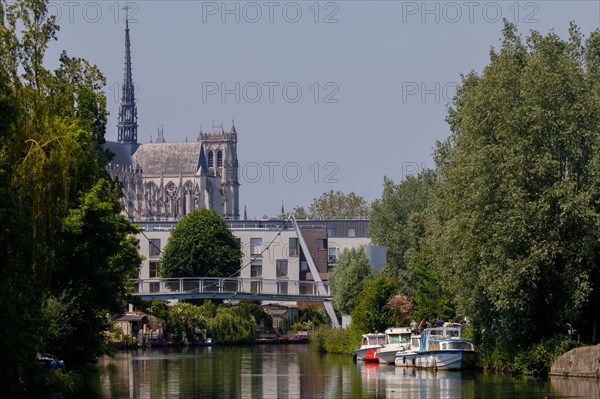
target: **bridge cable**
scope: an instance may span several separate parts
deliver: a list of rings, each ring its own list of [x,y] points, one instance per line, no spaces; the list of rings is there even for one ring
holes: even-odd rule
[[[275,236],[267,246],[258,254],[253,257],[251,255],[251,258],[249,262],[244,265],[238,270],[226,278],[232,278],[235,274],[239,273],[248,266],[252,264],[252,260],[253,261],[257,259],[262,259],[262,254],[266,251],[267,251],[277,238],[281,236],[282,231],[284,230],[286,226],[289,221],[289,219],[284,221],[284,223]]]
[[[158,251],[162,258],[164,254],[162,250],[152,242],[150,238],[146,235],[144,230],[140,227],[140,233],[145,237],[149,244],[149,246],[153,247]],[[193,277],[197,278],[201,278],[200,276],[196,276],[195,274],[188,270],[183,268],[184,267],[179,266],[180,269],[186,272],[192,276]],[[122,208],[125,212],[129,218],[131,223],[135,224],[135,222],[133,218],[129,213],[123,206]]]

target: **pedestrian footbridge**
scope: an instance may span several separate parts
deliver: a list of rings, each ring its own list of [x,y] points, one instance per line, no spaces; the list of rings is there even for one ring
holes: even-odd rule
[[[302,281],[279,279],[233,278],[194,277],[192,278],[160,278],[138,279],[133,280],[134,288],[133,295],[145,300],[173,300],[196,299],[221,299],[291,301],[316,302],[329,302],[331,298],[328,282]]]

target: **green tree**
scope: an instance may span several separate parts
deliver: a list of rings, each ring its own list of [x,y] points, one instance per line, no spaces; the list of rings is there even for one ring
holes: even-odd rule
[[[212,315],[202,308],[192,304],[183,302],[180,302],[169,309],[167,321],[169,330],[173,335],[174,340],[181,343],[200,343],[205,342],[207,337]]]
[[[161,274],[166,277],[188,277],[192,276],[227,277],[237,273],[240,269],[241,255],[240,242],[233,234],[224,219],[216,211],[205,209],[196,209],[179,221],[173,230],[165,248],[161,263]]]
[[[61,55],[59,68],[55,71],[45,69],[43,63],[46,49],[58,30],[54,17],[48,15],[46,0],[21,0],[9,5],[0,1],[0,167],[0,245],[6,258],[0,271],[0,300],[3,310],[3,321],[0,333],[4,340],[5,355],[12,360],[5,367],[0,389],[5,397],[40,396],[43,380],[35,352],[52,352],[68,360],[67,366],[73,371],[106,350],[103,330],[107,323],[107,314],[120,310],[128,289],[128,277],[137,270],[140,261],[132,235],[135,231],[119,213],[119,191],[109,179],[104,169],[106,156],[102,150],[106,118],[104,80],[97,68],[82,60]]]
[[[211,334],[214,340],[219,343],[248,343],[253,342],[256,338],[256,322],[254,318],[251,314],[249,308],[244,306],[226,306],[222,305],[217,310],[215,317],[211,320],[210,327]]]
[[[588,339],[598,341],[592,332],[598,329],[598,314],[600,278],[599,270],[600,238],[599,214],[600,186],[600,118],[599,99],[600,31],[595,31],[586,40],[572,23],[567,41],[552,32],[545,36],[534,31],[523,41],[513,24],[506,23],[501,48],[490,52],[490,62],[479,75],[473,72],[464,76],[447,118],[453,133],[447,142],[440,144],[436,152],[440,182],[433,205],[436,217],[432,250],[442,283],[453,294],[459,313],[469,315],[479,330],[498,338],[501,345],[513,348],[526,346],[556,332],[565,332],[565,323],[571,319],[588,326]]]
[[[308,214],[311,218],[318,219],[331,219],[342,218],[347,219],[363,217],[368,217],[370,211],[369,206],[365,199],[353,192],[346,194],[340,191],[331,191],[323,193],[320,197],[314,199],[309,208]]]
[[[141,258],[137,250],[137,240],[134,235],[138,230],[121,215],[119,201],[120,189],[105,179],[100,179],[89,191],[83,194],[78,207],[70,210],[63,222],[62,240],[56,243],[58,259],[53,275],[51,293],[56,300],[67,298],[64,309],[72,330],[70,334],[62,335],[58,341],[50,341],[47,346],[48,350],[61,346],[60,354],[71,367],[78,367],[94,362],[99,354],[103,353],[105,338],[103,334],[111,326],[105,314],[119,312],[127,306],[126,298],[132,287],[129,279],[138,275]]]
[[[373,276],[373,269],[368,260],[364,248],[357,249],[352,247],[351,249],[344,249],[340,255],[336,264],[335,269],[330,277],[329,281],[333,299],[333,303],[337,310],[343,314],[348,315],[352,312],[361,291],[362,291],[364,282]]]
[[[409,176],[397,186],[390,178],[384,178],[383,198],[373,201],[369,230],[369,235],[375,245],[381,245],[387,247],[387,264],[392,274],[397,277],[402,285],[403,291],[410,292],[414,285],[414,281],[409,272],[410,266],[417,261],[426,235],[428,218],[427,211],[432,191],[436,183],[436,176],[433,170],[425,170],[415,176]]]
[[[429,244],[424,243],[421,248],[418,260],[409,266],[408,274],[412,282],[411,296],[411,300],[413,304],[413,318],[418,321],[424,319],[432,321],[439,316],[442,320],[455,319],[459,320],[452,302],[452,296],[447,292],[445,287],[439,277],[439,273],[434,264],[434,255],[431,251]]]
[[[296,219],[306,219],[308,218],[308,214],[304,207],[302,206],[296,206],[292,211],[292,213]]]
[[[310,305],[300,310],[300,314],[299,323],[310,323],[314,326],[326,325],[326,317],[324,312],[318,309],[314,305]]]
[[[378,331],[382,333],[386,329],[394,325],[394,317],[386,307],[390,298],[398,293],[397,281],[393,278],[389,277],[387,270],[384,268],[379,275],[374,278],[365,281],[363,289],[360,293],[354,308],[351,313],[352,320],[351,329],[365,333]]]

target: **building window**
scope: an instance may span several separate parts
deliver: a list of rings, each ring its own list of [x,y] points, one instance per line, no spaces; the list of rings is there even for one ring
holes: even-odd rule
[[[326,240],[324,239],[317,239],[316,241],[316,245],[317,249],[321,249],[322,250],[326,249]]]
[[[154,257],[156,256],[160,256],[160,239],[149,239],[149,256]]]
[[[328,250],[328,263],[333,264],[337,262],[337,248],[333,247],[329,247]]]
[[[261,238],[251,238],[250,241],[250,254],[254,256],[257,256],[261,254],[262,240]]]
[[[348,237],[354,237],[356,236],[356,232],[354,228],[349,228],[348,231]]]
[[[288,260],[281,259],[277,259],[279,260],[276,260],[276,274],[277,278],[286,277],[288,277]]]
[[[336,233],[336,229],[334,228],[329,228],[327,232],[329,238],[330,237],[335,237]]]
[[[155,278],[159,277],[159,269],[158,262],[156,261],[150,261],[149,264],[149,278]]]
[[[217,167],[220,168],[223,166],[223,154],[221,150],[220,149],[217,153]]]
[[[296,238],[290,238],[289,241],[289,256],[293,256],[294,257],[298,256],[298,239]]]
[[[208,167],[211,168],[214,166],[214,160],[213,151],[209,151],[208,154]]]
[[[262,260],[263,259],[259,258],[257,259],[253,259],[251,263],[251,273],[250,277],[253,278],[261,278],[262,276]]]
[[[306,261],[302,261],[300,267],[302,272],[303,271],[307,271],[308,269],[308,262]]]

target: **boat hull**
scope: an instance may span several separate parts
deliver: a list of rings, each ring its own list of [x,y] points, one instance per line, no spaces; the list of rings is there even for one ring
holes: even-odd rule
[[[365,348],[355,349],[354,352],[355,356],[357,360],[361,360],[369,362],[369,361],[373,361],[373,359],[377,359],[377,361],[379,361],[377,355],[377,350],[379,346],[375,347]]]
[[[464,350],[441,350],[439,351],[431,351],[421,352],[417,354],[416,365],[421,368],[427,368],[441,370],[460,370],[471,369],[475,367],[476,351]]]
[[[405,346],[393,345],[387,345],[378,349],[377,352],[379,358],[379,362],[383,364],[394,364],[396,355],[399,351],[403,351],[407,349]]]
[[[408,351],[404,352],[398,352],[395,356],[395,362],[394,362],[397,367],[415,367],[416,365],[417,353],[413,351]]]
[[[363,358],[362,357],[363,362],[368,363],[379,363],[379,359],[378,354],[376,349],[371,349],[367,350]]]

